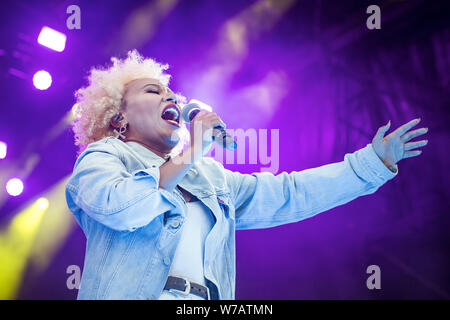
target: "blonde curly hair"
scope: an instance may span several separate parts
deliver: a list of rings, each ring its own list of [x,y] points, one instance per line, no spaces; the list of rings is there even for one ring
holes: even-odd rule
[[[98,67],[100,68],[93,67],[88,76],[88,85],[79,89],[75,92],[76,104],[74,111],[74,119],[72,122],[72,129],[74,133],[75,145],[79,146],[78,155],[86,148],[88,144],[109,136],[113,136],[118,137],[118,132],[110,124],[111,118],[119,113],[123,105],[123,97],[125,90],[125,85],[134,80],[144,78],[151,78],[158,79],[162,85],[168,86],[171,75],[164,72],[169,68],[169,64],[161,64],[150,58],[145,58],[140,55],[136,49],[128,52],[126,59],[121,60],[115,57],[111,57],[112,66],[106,68]],[[171,154],[179,152],[186,141],[185,133],[183,130],[179,145],[173,150]],[[178,100],[182,103],[186,103],[186,98],[180,94],[176,94]],[[187,130],[184,126],[182,129]]]

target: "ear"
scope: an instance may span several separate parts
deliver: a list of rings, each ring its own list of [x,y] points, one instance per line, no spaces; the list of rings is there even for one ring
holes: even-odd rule
[[[121,121],[125,118],[124,117],[121,113],[118,113],[110,119],[110,125],[117,129],[118,128],[120,128],[122,124],[121,125]]]

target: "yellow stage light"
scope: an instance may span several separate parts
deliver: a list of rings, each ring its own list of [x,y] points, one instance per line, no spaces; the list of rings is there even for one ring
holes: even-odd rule
[[[32,267],[35,275],[44,270],[48,265],[54,255],[63,244],[71,228],[76,222],[66,206],[64,193],[66,178],[65,178],[48,192],[45,193],[45,197],[40,197],[15,215],[5,230],[0,231],[0,300],[16,298],[23,279],[24,273],[28,267]]]

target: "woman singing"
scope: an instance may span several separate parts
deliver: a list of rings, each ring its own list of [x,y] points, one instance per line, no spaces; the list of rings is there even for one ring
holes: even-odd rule
[[[348,202],[360,196],[374,193],[378,188],[398,174],[397,161],[418,155],[422,152],[414,149],[424,146],[428,141],[407,142],[427,132],[425,128],[410,131],[421,119],[412,120],[385,137],[391,123],[380,128],[371,142],[365,147],[353,153],[346,154],[343,161],[303,171],[277,174],[265,173],[243,174],[225,169],[221,163],[205,156],[212,143],[212,128],[223,123],[217,114],[203,110],[194,117],[188,131],[181,116],[181,108],[185,100],[181,95],[173,93],[168,86],[170,75],[165,73],[168,67],[131,51],[125,60],[112,59],[112,66],[106,69],[91,69],[87,86],[76,91],[77,107],[73,128],[79,152],[72,174],[66,185],[66,202],[87,237],[86,254],[78,299],[235,299],[235,229],[267,228],[302,220]]]

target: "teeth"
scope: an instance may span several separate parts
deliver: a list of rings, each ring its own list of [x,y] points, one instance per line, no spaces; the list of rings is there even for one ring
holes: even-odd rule
[[[164,110],[161,116],[164,120],[174,121],[178,123],[179,118],[180,116],[179,111],[176,107],[172,106],[170,106]]]

